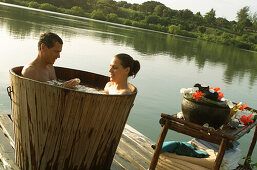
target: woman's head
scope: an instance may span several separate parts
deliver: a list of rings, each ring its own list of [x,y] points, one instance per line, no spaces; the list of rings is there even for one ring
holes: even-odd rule
[[[135,77],[137,73],[140,69],[140,64],[138,60],[134,60],[131,56],[127,54],[121,53],[122,54],[118,54],[114,57],[117,58],[120,60],[121,64],[123,67],[124,68],[128,68],[130,69],[128,75],[128,76],[132,76]]]
[[[127,54],[125,54],[121,53],[123,54],[118,54],[115,56],[114,57],[110,66],[111,66],[110,70],[109,71],[111,75],[110,74],[111,81],[114,81],[123,79],[127,79],[127,77],[131,76],[135,77],[137,73],[140,69],[140,65],[139,61],[135,60],[130,56]]]

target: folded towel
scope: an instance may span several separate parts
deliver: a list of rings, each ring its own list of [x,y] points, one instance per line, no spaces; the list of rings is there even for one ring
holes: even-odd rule
[[[160,170],[161,169],[176,169],[173,167],[178,167],[178,169],[189,170],[201,170],[212,169],[213,166],[216,158],[216,155],[214,151],[210,149],[205,151],[210,155],[208,158],[199,158],[186,156],[178,155],[174,153],[170,153],[166,152],[160,154],[160,155],[156,169]],[[223,167],[226,162],[227,161],[223,161],[221,165],[221,167]],[[219,170],[223,170],[223,168],[219,168],[221,169]]]
[[[192,145],[191,144],[186,142],[172,141],[166,141],[168,142],[164,142],[161,151],[161,153],[166,152],[173,153],[177,153],[175,154],[181,155],[195,157],[200,158],[207,157],[209,156],[207,152],[198,150]],[[152,147],[155,148],[155,145]]]

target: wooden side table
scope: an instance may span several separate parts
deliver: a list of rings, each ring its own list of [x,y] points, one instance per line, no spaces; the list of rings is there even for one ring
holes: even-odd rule
[[[253,152],[256,143],[257,135],[257,121],[256,121],[250,125],[241,127],[236,129],[232,129],[228,127],[226,127],[221,130],[215,130],[211,128],[207,128],[199,125],[176,117],[176,114],[170,115],[162,113],[161,115],[160,124],[163,126],[152,159],[149,170],[154,170],[157,164],[158,160],[164,140],[169,129],[173,130],[177,132],[181,133],[210,142],[220,145],[217,157],[213,166],[212,170],[219,170],[220,166],[223,159],[226,148],[232,147],[232,142],[237,140],[243,136],[247,133],[249,133],[252,128],[255,127],[255,131],[253,136],[252,141],[247,154],[247,157],[251,156]],[[247,160],[243,164],[247,166]]]

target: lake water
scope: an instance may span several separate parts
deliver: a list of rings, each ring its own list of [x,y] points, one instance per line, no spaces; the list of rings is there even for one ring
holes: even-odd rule
[[[11,113],[10,105],[10,101],[5,88],[9,86],[9,69],[16,66],[24,65],[35,58],[37,55],[37,44],[40,34],[46,31],[51,31],[56,33],[61,36],[64,42],[63,50],[61,54],[61,58],[56,61],[55,66],[68,67],[93,72],[104,75],[108,75],[109,65],[112,58],[115,54],[122,53],[127,53],[141,62],[141,69],[135,79],[129,79],[130,83],[134,84],[138,89],[138,94],[128,119],[127,123],[154,141],[158,139],[161,129],[159,122],[161,113],[173,114],[181,111],[181,106],[182,96],[179,92],[181,88],[187,88],[191,87],[196,83],[204,84],[213,87],[220,87],[226,98],[235,101],[247,103],[252,108],[257,108],[257,53],[236,48],[203,41],[170,35],[166,34],[101,22],[66,15],[62,15],[4,5],[0,2],[0,45],[1,49],[0,74],[0,113]],[[240,148],[244,156],[247,152],[254,130],[240,139]],[[192,138],[169,130],[166,140],[172,140],[187,141]],[[256,147],[253,156],[253,161],[257,162],[257,151]]]

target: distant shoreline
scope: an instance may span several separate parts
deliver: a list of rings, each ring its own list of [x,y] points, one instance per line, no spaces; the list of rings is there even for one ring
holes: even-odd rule
[[[257,33],[253,32],[247,32],[240,35],[232,34],[230,30],[226,28],[218,27],[210,27],[199,25],[196,30],[192,31],[188,31],[183,29],[184,26],[180,24],[176,25],[163,26],[165,25],[146,23],[144,19],[144,21],[137,21],[125,18],[122,18],[113,13],[108,14],[107,16],[102,13],[101,10],[95,10],[90,13],[86,12],[80,7],[74,6],[70,9],[63,8],[59,8],[51,4],[45,3],[40,4],[34,1],[28,1],[6,0],[0,0],[0,4],[3,5],[17,7],[32,10],[51,13],[56,14],[77,17],[81,19],[90,20],[98,22],[106,23],[114,25],[123,26],[130,28],[141,29],[147,31],[151,31],[178,36],[189,38],[204,40],[211,42],[232,46],[251,51],[257,52]],[[181,22],[186,22],[182,20]]]

